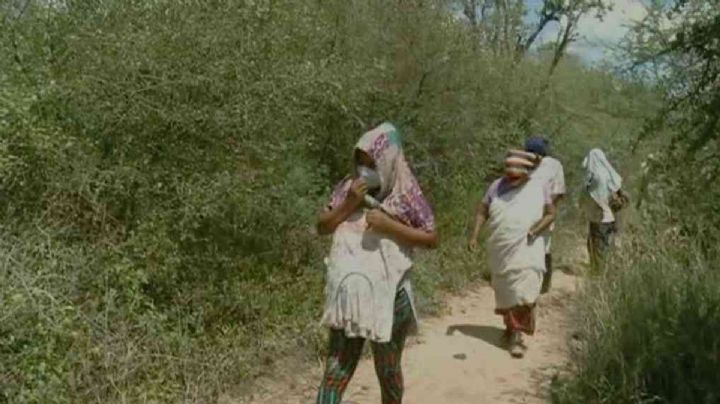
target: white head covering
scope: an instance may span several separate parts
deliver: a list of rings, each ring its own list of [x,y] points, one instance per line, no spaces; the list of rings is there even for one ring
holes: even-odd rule
[[[617,192],[622,187],[622,179],[620,176],[608,161],[603,151],[597,148],[590,151],[585,158],[582,165],[585,170],[585,185],[586,189],[594,200],[601,206],[606,205],[610,199],[613,193]]]

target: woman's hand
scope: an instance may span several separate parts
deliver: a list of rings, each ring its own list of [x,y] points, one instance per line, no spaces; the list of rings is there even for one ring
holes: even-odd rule
[[[357,208],[363,204],[365,195],[367,194],[368,188],[366,180],[363,178],[357,178],[352,183],[347,195],[346,199],[350,204],[353,208]]]
[[[468,250],[472,252],[475,252],[477,249],[477,245],[478,243],[477,238],[471,238],[468,244]]]
[[[544,205],[543,217],[536,223],[528,229],[527,236],[528,243],[532,243],[552,224],[555,219],[556,214],[556,210],[555,206],[551,203]]]
[[[362,206],[364,202],[364,198],[367,192],[367,184],[364,179],[358,178],[353,181],[348,191],[344,201],[338,206],[332,209],[319,213],[318,217],[317,228],[319,234],[330,234],[334,232],[338,226]]]
[[[534,231],[530,230],[527,233],[527,237],[528,243],[532,243],[536,240],[537,236],[537,235]]]
[[[367,213],[366,218],[368,228],[378,232],[388,233],[388,228],[392,225],[393,219],[379,209],[373,209]]]

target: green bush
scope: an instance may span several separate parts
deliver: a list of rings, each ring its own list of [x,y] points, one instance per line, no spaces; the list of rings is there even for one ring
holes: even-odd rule
[[[579,301],[585,302],[578,314],[580,344],[575,352],[576,376],[556,388],[556,402],[565,403],[588,402],[634,403],[643,402],[682,403],[714,403],[720,399],[720,392],[717,388],[720,379],[715,370],[720,364],[720,282],[712,260],[704,257],[699,248],[692,240],[681,236],[678,228],[669,228],[660,232],[647,229],[637,230],[624,251],[612,261],[612,269],[603,277],[591,281]]]
[[[558,156],[568,161],[568,177],[575,179],[580,156],[595,138],[617,143],[638,129],[640,121],[627,111],[646,109],[649,91],[616,90],[608,73],[586,70],[573,61],[560,66],[546,95],[546,61],[529,59],[518,62],[478,49],[472,34],[449,13],[444,2],[367,2],[179,1],[106,1],[31,2],[24,14],[11,13],[1,32],[0,85],[0,258],[0,314],[0,394],[5,400],[29,402],[212,401],[231,386],[248,383],[282,353],[318,353],[323,340],[317,322],[322,300],[322,258],[328,245],[314,233],[314,215],[326,202],[331,186],[348,172],[351,147],[363,131],[385,119],[400,126],[409,158],[436,210],[443,248],[420,257],[416,270],[420,305],[426,313],[436,307],[438,290],[459,288],[480,277],[483,257],[470,257],[463,248],[472,211],[507,146],[516,146],[528,133],[540,130],[552,134]]]

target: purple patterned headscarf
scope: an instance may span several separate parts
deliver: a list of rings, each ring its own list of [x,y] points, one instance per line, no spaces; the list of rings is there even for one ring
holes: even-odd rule
[[[364,134],[357,143],[355,148],[363,151],[374,159],[377,171],[381,179],[381,189],[376,198],[381,202],[383,210],[409,226],[430,232],[434,230],[435,223],[432,210],[406,160],[404,155],[398,130],[391,123],[384,123],[376,128]],[[344,200],[353,179],[347,178],[336,186],[332,199],[331,206],[336,206]]]

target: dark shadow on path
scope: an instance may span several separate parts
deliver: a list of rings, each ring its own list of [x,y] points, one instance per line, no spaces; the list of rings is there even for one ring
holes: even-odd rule
[[[505,349],[505,346],[503,342],[503,337],[504,329],[494,326],[490,326],[467,324],[455,324],[457,325],[452,325],[447,328],[446,335],[451,335],[457,332],[459,332],[467,336],[483,340],[487,343],[501,349]]]

